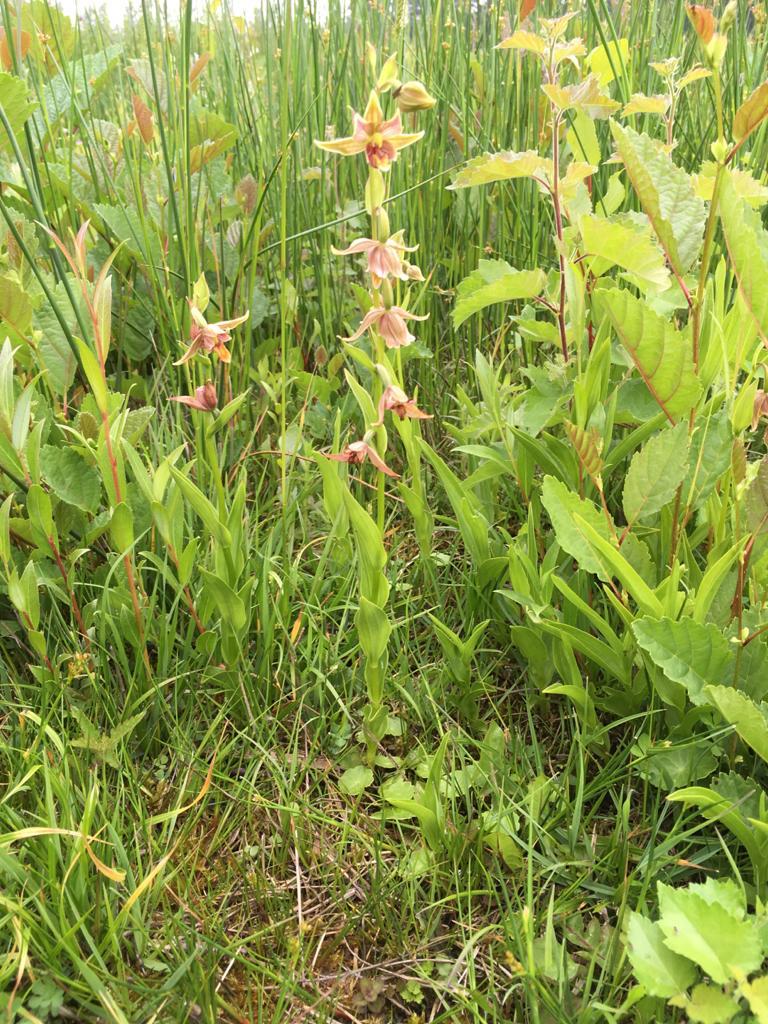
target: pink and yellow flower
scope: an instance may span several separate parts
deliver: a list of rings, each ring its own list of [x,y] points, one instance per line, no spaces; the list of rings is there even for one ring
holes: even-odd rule
[[[395,385],[389,384],[384,390],[378,404],[378,420],[373,426],[381,426],[384,421],[384,416],[387,411],[393,412],[400,420],[408,419],[433,419],[432,415],[426,413],[417,407],[414,400],[408,397],[402,389]]]
[[[370,459],[371,463],[381,472],[395,479],[400,475],[390,469],[379,455],[375,448],[365,439],[348,444],[341,453],[329,453],[326,457],[334,461],[352,464],[361,464]]]
[[[231,331],[248,319],[249,312],[232,319],[212,323],[208,323],[200,310],[194,303],[189,302],[192,322],[188,349],[180,359],[173,364],[180,365],[189,361],[193,356],[202,351],[208,354],[214,352],[222,362],[229,363],[232,357],[226,346],[231,339]]]
[[[408,271],[411,266],[403,260],[402,253],[415,252],[418,246],[406,246],[403,239],[404,231],[399,231],[384,242],[366,237],[355,240],[345,249],[338,249],[332,246],[331,251],[336,255],[367,254],[367,269],[374,279],[374,283],[379,282],[391,276],[403,280],[408,280],[410,276]]]
[[[423,137],[424,132],[410,133],[403,133],[401,116],[399,112],[392,119],[385,120],[376,92],[372,91],[363,115],[353,114],[354,131],[351,137],[315,142],[317,146],[325,151],[345,156],[351,156],[364,152],[369,165],[381,171],[386,171],[396,159],[400,150],[416,142]]]
[[[400,348],[408,345],[416,338],[408,330],[407,321],[413,320],[422,321],[428,319],[428,315],[418,316],[394,305],[388,308],[383,306],[373,308],[366,313],[357,330],[350,336],[342,340],[350,342],[357,340],[371,327],[375,326],[388,348]]]
[[[217,408],[218,400],[216,389],[212,381],[210,380],[201,386],[195,389],[194,396],[171,396],[171,400],[203,412],[212,412]]]

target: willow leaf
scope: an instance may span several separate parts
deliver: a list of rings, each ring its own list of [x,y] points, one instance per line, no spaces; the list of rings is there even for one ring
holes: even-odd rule
[[[535,150],[521,152],[507,151],[493,154],[488,153],[469,161],[448,188],[457,189],[517,178],[551,177],[551,162],[540,156]]]
[[[614,288],[596,292],[594,299],[598,312],[604,312],[610,319],[615,331],[649,390],[667,417],[673,424],[692,409],[699,400],[701,388],[695,372],[690,345],[686,336],[642,301],[631,295],[628,291]]]
[[[768,279],[768,234],[762,227],[759,217],[738,195],[730,174],[726,172],[722,178],[720,190],[720,213],[728,251],[741,293],[764,342],[768,343],[768,289],[765,284]]]
[[[493,304],[515,300],[532,298],[542,292],[546,283],[546,276],[543,270],[516,270],[504,261],[481,260],[477,270],[459,283],[457,290],[457,300],[453,312],[454,326],[458,327],[473,314]]]
[[[674,271],[680,278],[691,268],[699,253],[702,243],[706,214],[705,204],[695,193],[690,176],[674,163],[657,141],[628,127],[612,121],[611,126],[617,149],[645,213],[648,217]]]
[[[710,703],[704,687],[711,683],[721,683],[732,670],[734,655],[731,645],[716,626],[694,622],[688,619],[677,621],[666,618],[655,619],[647,617],[634,621],[632,629],[639,645],[671,681],[682,684],[686,689],[693,704],[698,705]]]

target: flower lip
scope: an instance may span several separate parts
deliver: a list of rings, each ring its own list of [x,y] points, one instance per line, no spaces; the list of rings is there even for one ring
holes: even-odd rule
[[[374,426],[383,426],[385,412],[390,411],[401,420],[407,419],[433,419],[432,415],[426,413],[418,408],[414,400],[408,397],[406,393],[398,386],[389,384],[384,390],[378,404],[378,419]]]
[[[350,464],[359,465],[368,460],[381,472],[393,478],[400,476],[385,463],[374,447],[365,439],[349,443],[340,453],[327,453],[326,457],[332,461],[343,462]]]
[[[182,365],[188,361],[201,350],[207,354],[214,352],[222,362],[229,363],[231,359],[231,355],[225,345],[231,340],[231,331],[249,318],[249,311],[239,317],[212,323],[207,322],[203,314],[195,304],[188,300],[192,320],[188,350],[172,365]]]
[[[218,397],[214,383],[210,379],[201,386],[195,389],[194,396],[171,396],[171,400],[203,412],[212,412],[218,407]]]
[[[413,320],[422,321],[428,319],[428,315],[419,316],[394,305],[388,308],[382,306],[373,308],[366,313],[356,331],[351,335],[341,339],[348,342],[354,341],[361,337],[368,329],[375,325],[385,342],[388,348],[397,348],[409,345],[415,338],[408,330],[406,321]]]

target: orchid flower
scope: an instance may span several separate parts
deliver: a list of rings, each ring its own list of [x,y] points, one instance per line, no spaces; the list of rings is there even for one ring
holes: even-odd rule
[[[218,402],[217,394],[215,386],[212,381],[208,380],[205,384],[195,389],[194,396],[171,396],[171,400],[203,412],[212,412],[217,408]]]
[[[410,280],[409,270],[415,269],[402,258],[402,253],[415,251],[419,246],[406,246],[403,240],[404,231],[401,230],[384,241],[364,237],[354,241],[345,249],[338,249],[332,246],[331,251],[335,255],[367,254],[367,269],[376,284],[390,276],[403,280]]]
[[[383,306],[373,308],[366,313],[357,330],[350,336],[342,340],[350,342],[357,340],[367,330],[374,324],[389,348],[397,348],[409,345],[416,337],[409,332],[406,321],[411,320],[424,321],[428,316],[418,316],[394,305],[388,308]]]
[[[331,460],[351,464],[363,464],[368,458],[379,471],[396,479],[399,475],[388,467],[376,450],[366,439],[349,443],[341,453],[330,453],[325,456]]]
[[[417,407],[414,400],[408,397],[402,389],[395,385],[390,384],[385,387],[378,404],[378,420],[373,426],[378,427],[383,425],[385,412],[390,410],[401,420],[408,419],[433,419],[431,415],[424,412]]]
[[[414,143],[423,137],[424,132],[404,134],[402,130],[402,122],[400,112],[390,119],[385,120],[375,91],[372,91],[363,116],[353,112],[354,131],[353,136],[325,141],[316,141],[316,145],[325,151],[345,156],[350,156],[365,152],[366,158],[370,166],[382,171],[388,170],[392,162],[396,160],[400,150]]]
[[[182,357],[173,364],[181,365],[187,362],[196,354],[201,351],[208,353],[214,352],[222,362],[229,363],[231,359],[231,355],[225,345],[231,340],[231,331],[248,319],[249,312],[232,319],[212,323],[208,323],[200,310],[194,303],[189,301],[192,322],[189,347]]]

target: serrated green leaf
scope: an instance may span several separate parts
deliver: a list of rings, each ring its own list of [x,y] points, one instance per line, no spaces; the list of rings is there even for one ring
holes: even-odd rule
[[[542,157],[534,150],[520,152],[507,151],[493,154],[489,153],[471,160],[464,166],[448,189],[458,189],[518,178],[540,177],[545,178],[551,177],[551,162]]]
[[[740,738],[747,744],[768,764],[768,704],[764,703],[758,704],[734,688],[720,685],[706,686],[705,694],[710,703],[714,705],[726,721],[733,726]]]
[[[589,257],[599,257],[610,265],[616,265],[632,274],[638,283],[652,289],[662,291],[669,287],[670,277],[663,253],[649,231],[635,221],[625,217],[610,219],[593,215],[584,215],[579,223],[585,254]]]
[[[625,480],[623,495],[623,507],[627,522],[631,524],[651,517],[671,502],[688,469],[688,433],[686,424],[682,423],[653,435],[647,443],[633,455]]]
[[[603,563],[597,556],[592,545],[584,535],[575,518],[577,514],[588,522],[598,534],[610,543],[615,543],[615,538],[603,513],[593,504],[567,488],[562,482],[549,475],[544,477],[542,489],[542,502],[548,514],[554,530],[557,541],[561,548],[573,557],[585,571],[607,579]]]
[[[45,445],[40,450],[40,462],[43,479],[59,499],[92,514],[97,511],[101,494],[100,476],[95,468],[86,462],[84,458],[71,448]]]
[[[739,198],[728,171],[722,175],[719,196],[719,204],[721,220],[729,255],[741,294],[764,342],[768,342],[768,288],[764,285],[768,277],[768,234],[762,226],[759,215],[743,200]]]
[[[640,646],[669,679],[684,685],[693,704],[700,705],[709,702],[704,688],[711,683],[718,683],[726,679],[732,668],[735,656],[730,645],[719,629],[711,624],[696,623],[689,619],[673,620],[666,618],[656,619],[646,617],[633,622],[632,630]]]
[[[457,298],[452,314],[455,328],[460,326],[468,317],[492,304],[530,298],[534,297],[542,292],[546,284],[546,276],[543,270],[516,270],[504,261],[481,260],[476,271],[460,282],[457,289]]]
[[[346,770],[339,779],[339,787],[344,794],[352,796],[358,796],[373,784],[374,776],[373,772],[369,767],[362,765],[357,765]]]
[[[761,965],[763,957],[759,926],[755,918],[737,919],[721,904],[707,902],[699,893],[669,887],[660,882],[658,886],[660,914],[659,925],[665,937],[665,945],[673,951],[682,955],[700,966],[707,975],[719,984],[724,984],[741,972],[749,974]]]
[[[670,950],[664,942],[664,935],[658,924],[635,912],[629,911],[626,936],[627,954],[638,981],[650,995],[663,998],[668,998],[685,992],[696,978],[694,965],[687,959]]]
[[[627,351],[650,393],[673,424],[682,416],[690,412],[699,400],[701,388],[695,372],[691,347],[687,334],[676,330],[673,325],[627,291],[614,288],[595,292],[594,302],[598,311],[608,316],[616,333]]]
[[[669,1001],[670,1005],[678,1007],[685,1011],[690,1022],[697,1024],[728,1024],[739,1010],[739,1003],[720,988],[707,983],[700,983],[693,988],[690,997],[684,995],[675,997]]]
[[[31,94],[24,80],[12,74],[0,72],[0,107],[12,133],[16,136],[22,130],[23,126],[37,105],[31,98]],[[12,151],[12,145],[6,130],[0,130],[0,152],[6,153]]]
[[[628,127],[611,121],[611,128],[617,148],[639,200],[674,271],[681,277],[692,267],[701,248],[706,217],[706,204],[696,195],[690,176],[675,164],[657,141]]]

